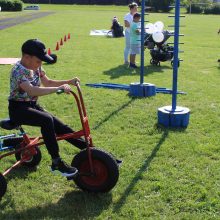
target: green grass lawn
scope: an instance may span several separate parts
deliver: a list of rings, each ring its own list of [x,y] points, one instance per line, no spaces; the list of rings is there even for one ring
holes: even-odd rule
[[[123,24],[123,15],[128,12],[126,7],[106,6],[40,5],[42,11],[55,11],[54,14],[9,28],[0,31],[0,57],[19,57],[21,44],[29,38],[40,38],[54,53],[56,44],[66,34],[71,33],[71,39],[57,52],[58,62],[54,65],[43,65],[49,77],[57,79],[65,79],[77,76],[81,79],[82,88],[89,117],[92,136],[95,145],[116,155],[124,161],[123,165],[120,169],[120,177],[118,183],[112,191],[106,194],[91,194],[83,192],[76,187],[74,183],[58,176],[53,176],[50,172],[50,158],[45,148],[41,148],[43,157],[41,162],[36,171],[21,167],[7,175],[8,189],[0,204],[0,219],[43,219],[47,220],[52,219],[133,219],[219,219],[220,211],[220,106],[220,67],[216,60],[220,58],[220,37],[217,33],[219,26],[219,16],[209,15],[188,15],[180,21],[183,26],[180,32],[186,34],[179,41],[186,43],[179,48],[186,51],[179,56],[184,60],[179,68],[178,89],[187,92],[187,95],[178,95],[177,105],[190,108],[191,112],[189,125],[187,129],[167,129],[157,125],[157,108],[171,104],[172,96],[167,94],[158,94],[154,97],[146,98],[131,98],[126,91],[102,89],[97,89],[85,86],[86,83],[110,82],[127,84],[140,81],[139,70],[131,70],[123,65],[124,38],[116,39],[88,36],[91,29],[109,29],[112,17],[116,15]],[[41,97],[40,102],[45,108],[59,117],[74,128],[80,129],[80,123],[76,108],[70,96],[53,94],[49,96]],[[170,62],[161,63],[161,67],[156,67],[149,64],[150,56],[149,51],[145,50],[145,82],[153,83],[158,87],[172,88],[172,70]],[[9,91],[9,79],[10,65],[0,65],[0,118],[8,118],[7,107],[7,99]],[[64,142],[60,142],[61,155],[69,164],[78,150]],[[173,24],[173,20],[166,14],[151,14],[146,19],[153,23],[159,20],[163,21],[166,27]],[[14,156],[5,158],[0,161],[0,173],[15,161]],[[31,135],[39,135],[39,129],[28,127],[24,129]],[[17,12],[9,13],[0,12],[0,19],[16,16]],[[1,129],[0,135],[9,134],[9,131]],[[20,15],[27,12],[17,13]]]

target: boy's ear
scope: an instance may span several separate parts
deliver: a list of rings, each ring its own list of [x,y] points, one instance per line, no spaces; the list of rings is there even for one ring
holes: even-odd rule
[[[26,59],[32,58],[31,57],[31,55],[27,54],[22,54],[22,57]]]

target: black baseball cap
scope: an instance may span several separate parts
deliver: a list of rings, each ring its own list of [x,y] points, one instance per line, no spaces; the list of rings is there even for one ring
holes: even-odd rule
[[[22,53],[24,53],[33,56],[35,56],[41,60],[46,62],[50,62],[54,60],[51,56],[47,54],[47,50],[45,46],[40,40],[36,39],[30,39],[23,43],[22,48],[21,47]]]
[[[133,18],[140,18],[141,16],[141,14],[137,12],[133,15]]]

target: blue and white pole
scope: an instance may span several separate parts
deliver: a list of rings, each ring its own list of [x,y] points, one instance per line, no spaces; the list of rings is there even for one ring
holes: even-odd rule
[[[130,95],[137,97],[147,97],[156,95],[156,88],[154,84],[146,83],[144,83],[144,47],[145,29],[145,0],[142,0],[141,3],[141,59],[140,78],[140,84],[139,82],[131,83],[130,86]]]
[[[178,57],[179,51],[179,39],[180,33],[179,35],[179,30],[180,24],[179,26],[180,20],[180,0],[176,0],[175,5],[175,12],[174,39],[174,49],[173,70],[173,78],[172,99],[172,106],[166,106],[159,108],[158,109],[158,123],[163,125],[166,127],[187,127],[189,122],[189,118],[190,112],[189,108],[177,106],[177,91],[178,71],[179,63],[180,61]]]
[[[144,41],[145,25],[145,0],[142,0],[141,5],[141,64],[140,79],[140,84],[143,84],[144,82]]]

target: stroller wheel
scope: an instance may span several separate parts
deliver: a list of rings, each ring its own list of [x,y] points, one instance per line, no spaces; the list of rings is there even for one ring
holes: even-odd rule
[[[152,59],[150,60],[150,64],[155,65],[157,66],[159,62],[160,63],[159,61]],[[160,65],[160,64],[159,65]]]
[[[180,65],[180,61],[178,59],[178,68]],[[172,68],[173,67],[173,63],[174,64],[172,59],[171,64]]]
[[[159,61],[155,63],[156,66],[160,66],[160,62]]]

